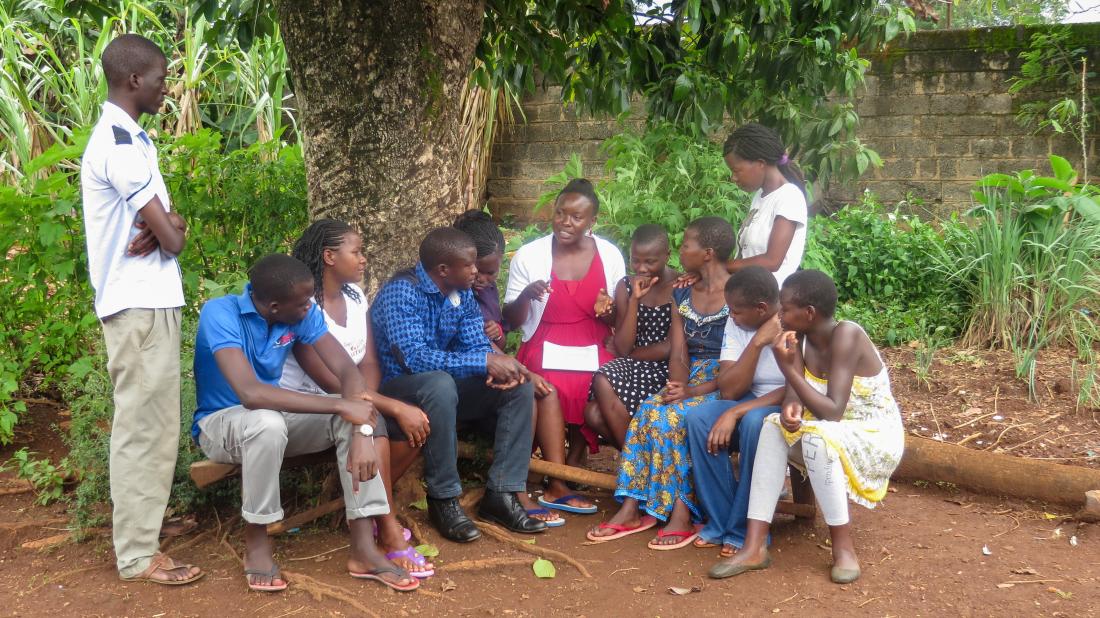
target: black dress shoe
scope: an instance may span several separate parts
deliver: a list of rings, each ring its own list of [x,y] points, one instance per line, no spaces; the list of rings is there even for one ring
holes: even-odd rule
[[[525,510],[512,492],[499,493],[487,489],[479,507],[478,518],[498,524],[512,531],[522,533],[537,533],[544,532],[548,527],[545,522],[528,516]]]
[[[471,542],[479,538],[481,534],[475,523],[466,515],[459,503],[458,498],[434,499],[429,497],[427,501],[429,517],[433,525],[443,536],[449,540],[462,543]]]

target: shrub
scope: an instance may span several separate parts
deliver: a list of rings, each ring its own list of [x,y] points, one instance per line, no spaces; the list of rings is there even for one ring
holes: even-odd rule
[[[76,373],[88,372],[91,361],[87,357],[99,335],[88,278],[85,240],[80,202],[78,168],[87,133],[82,131],[70,144],[56,144],[24,167],[26,175],[13,185],[0,187],[0,251],[7,256],[0,278],[0,294],[18,301],[0,304],[0,344],[13,353],[0,357],[0,444],[10,441],[14,424],[26,407],[14,398],[17,392],[56,386],[72,363],[81,363]],[[268,142],[225,153],[218,133],[206,130],[160,143],[162,168],[174,207],[190,223],[188,246],[180,258],[189,312],[195,313],[202,299],[240,288],[246,267],[265,253],[286,249],[308,221],[304,165],[300,147]],[[44,169],[58,170],[43,177]]]
[[[959,296],[956,290],[943,285],[941,273],[937,269],[937,256],[945,246],[945,235],[934,226],[915,216],[902,214],[895,210],[888,211],[876,201],[873,195],[866,194],[860,203],[846,206],[832,216],[815,216],[810,227],[810,237],[820,248],[818,261],[831,268],[839,296],[839,317],[861,323],[875,342],[893,345],[924,338],[937,331],[953,333],[959,329]],[[954,230],[958,223],[950,220],[940,223],[945,229]],[[805,260],[803,267],[814,267]]]
[[[1095,265],[1100,256],[1100,193],[1093,185],[1076,185],[1076,174],[1065,158],[1050,156],[1054,177],[1039,176],[1029,169],[1013,175],[991,174],[982,179],[973,195],[978,204],[969,214],[974,224],[957,232],[957,242],[939,254],[940,271],[948,275],[963,290],[969,311],[962,340],[963,345],[997,347],[1013,350],[1017,363],[1017,373],[1032,385],[1036,356],[1041,348],[1054,343],[1075,345],[1082,359],[1087,358],[1100,332],[1093,317],[1100,306],[1100,273]]]
[[[26,165],[27,174],[14,185],[0,186],[0,255],[6,256],[0,275],[0,293],[8,302],[0,303],[0,344],[6,352],[0,358],[0,444],[9,443],[18,414],[26,411],[24,404],[13,397],[25,387],[42,388],[53,386],[66,367],[88,349],[88,334],[96,324],[87,275],[85,243],[79,208],[79,185],[73,163],[81,154],[85,138],[79,137],[74,144],[56,145]],[[46,176],[39,172],[59,162],[66,162],[67,166]]]
[[[672,265],[679,267],[678,251],[684,229],[690,221],[706,215],[722,216],[736,228],[747,211],[751,197],[730,181],[730,173],[718,145],[683,134],[670,124],[654,126],[641,135],[627,131],[605,140],[601,148],[610,156],[605,168],[612,178],[595,183],[601,206],[596,230],[626,248],[635,229],[644,223],[660,223],[668,231],[672,245]],[[536,212],[554,199],[561,188],[570,180],[584,175],[579,157],[574,154],[563,171],[547,180],[550,190],[541,196],[536,206]]]

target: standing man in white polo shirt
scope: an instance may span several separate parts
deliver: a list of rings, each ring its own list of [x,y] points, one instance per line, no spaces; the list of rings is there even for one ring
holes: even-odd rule
[[[114,411],[110,448],[110,481],[113,510],[113,541],[121,579],[175,585],[191,583],[205,574],[197,567],[177,562],[159,552],[159,531],[170,493],[177,456],[180,425],[180,310],[184,302],[180,270],[176,258],[185,246],[186,223],[170,209],[169,195],[159,170],[156,148],[137,122],[141,114],[157,114],[166,96],[167,60],[153,41],[130,33],[112,40],[101,56],[109,97],[89,140],[82,162],[81,180],[90,277],[95,291],[95,311],[101,322],[108,355],[108,369],[114,388]]]

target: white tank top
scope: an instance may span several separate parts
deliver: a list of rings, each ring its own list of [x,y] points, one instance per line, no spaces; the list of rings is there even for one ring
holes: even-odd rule
[[[341,344],[348,353],[354,364],[358,364],[366,354],[368,302],[364,293],[356,284],[349,284],[358,294],[358,301],[344,291],[346,310],[346,326],[341,326],[334,321],[327,311],[322,312],[329,331]],[[325,392],[305,373],[292,353],[287,356],[279,386],[286,389],[310,393],[322,394]]]

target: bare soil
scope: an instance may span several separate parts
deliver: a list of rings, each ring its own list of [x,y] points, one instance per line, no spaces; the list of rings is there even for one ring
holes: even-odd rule
[[[585,544],[584,532],[604,518],[615,503],[606,493],[594,493],[603,511],[595,516],[568,516],[568,525],[536,537],[533,547],[557,550],[574,558],[592,574],[589,579],[561,558],[551,558],[558,572],[554,579],[536,579],[529,565],[536,557],[487,536],[472,545],[457,545],[438,538],[421,512],[402,507],[440,550],[437,573],[414,594],[400,594],[349,578],[344,569],[346,532],[328,520],[278,539],[278,558],[293,587],[279,596],[248,592],[233,550],[240,551],[239,531],[227,528],[223,545],[214,514],[199,514],[199,531],[170,543],[169,552],[206,568],[208,576],[196,585],[174,588],[118,581],[108,536],[101,534],[82,544],[66,543],[44,550],[24,549],[22,544],[65,533],[66,505],[36,506],[30,493],[0,496],[0,615],[119,616],[346,616],[375,614],[381,616],[663,616],[686,615],[969,616],[1100,616],[1100,527],[1071,520],[1065,508],[971,493],[946,484],[920,481],[896,483],[882,506],[872,511],[853,506],[853,523],[865,575],[853,585],[837,586],[828,581],[829,554],[825,524],[778,520],[773,534],[774,567],[716,583],[704,575],[718,555],[715,549],[656,552],[646,549],[646,533],[602,545]],[[1038,402],[1029,402],[1026,384],[1015,378],[1010,355],[940,350],[925,383],[917,379],[913,349],[887,350],[896,393],[912,433],[982,449],[1095,467],[1100,449],[1100,426],[1095,409],[1078,405],[1070,353],[1048,353],[1037,369]],[[0,451],[0,460],[22,445],[59,460],[65,451],[55,428],[65,420],[63,409],[39,404],[17,429],[17,443]],[[611,470],[615,453],[607,448],[590,463],[596,469]],[[0,491],[19,485],[9,472],[0,475]],[[469,569],[472,560],[489,560],[487,567]],[[671,589],[699,590],[676,596]]]

